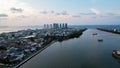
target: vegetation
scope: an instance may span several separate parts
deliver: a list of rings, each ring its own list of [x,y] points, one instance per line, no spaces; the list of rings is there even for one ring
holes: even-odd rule
[[[61,36],[54,36],[56,35],[50,36],[48,35],[43,39],[48,40],[43,44],[45,45],[50,43],[51,41],[56,40],[60,42],[64,40],[74,38],[78,38],[81,34],[82,36],[83,31],[87,30],[85,29],[87,28],[83,29],[76,31],[78,30],[74,31],[68,35],[66,37],[65,35]]]
[[[4,66],[9,65],[7,66],[12,65],[13,65],[13,66],[21,61],[10,61],[7,59],[0,59],[0,63],[2,63],[6,65]]]
[[[0,46],[0,50],[7,50],[7,48],[3,46]]]
[[[108,29],[96,28],[99,30],[109,32],[113,33],[120,34],[120,32],[117,30],[112,29]]]

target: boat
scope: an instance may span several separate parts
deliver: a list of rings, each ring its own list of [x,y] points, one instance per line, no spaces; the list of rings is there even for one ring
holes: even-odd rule
[[[93,33],[93,35],[97,35],[97,33]]]
[[[112,56],[116,58],[116,59],[120,59],[120,50],[113,50],[112,52]]]
[[[99,42],[103,42],[103,39],[98,39]]]

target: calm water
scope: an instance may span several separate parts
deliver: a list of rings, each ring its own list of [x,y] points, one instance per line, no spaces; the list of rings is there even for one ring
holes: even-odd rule
[[[40,53],[36,56],[30,60],[20,67],[21,68],[120,68],[120,64],[116,59],[112,57],[112,53],[111,55],[112,50],[116,49],[120,49],[120,35],[104,32],[98,30],[92,29],[88,29],[88,30],[84,32],[82,36],[78,38],[72,39],[65,41],[61,42],[57,42],[53,44]],[[101,38],[105,41],[101,42],[98,42],[97,39]],[[91,35],[94,33],[95,33],[96,32],[99,34],[95,36]]]

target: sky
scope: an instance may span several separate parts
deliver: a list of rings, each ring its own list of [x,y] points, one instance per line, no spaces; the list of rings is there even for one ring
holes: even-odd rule
[[[41,25],[45,24],[60,23],[68,23],[70,25],[105,25],[115,25],[120,24],[120,0],[0,0],[0,26],[24,26]]]

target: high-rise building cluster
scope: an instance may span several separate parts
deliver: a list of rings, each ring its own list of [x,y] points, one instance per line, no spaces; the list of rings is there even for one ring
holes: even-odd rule
[[[67,29],[68,28],[68,24],[66,23],[54,23],[52,24],[44,24],[44,29]]]

